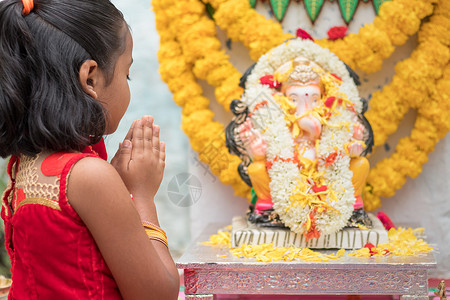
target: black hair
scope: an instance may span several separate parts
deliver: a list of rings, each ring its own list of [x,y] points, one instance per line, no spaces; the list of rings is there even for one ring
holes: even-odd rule
[[[27,15],[22,15],[23,3],[19,0],[2,0],[0,4],[0,157],[22,154],[33,155],[45,150],[56,151],[79,151],[88,145],[98,142],[106,131],[106,113],[100,103],[85,93],[79,80],[80,67],[87,59],[96,61],[100,70],[104,73],[108,84],[110,83],[116,59],[125,50],[126,24],[120,11],[108,0],[34,0],[34,9]]]

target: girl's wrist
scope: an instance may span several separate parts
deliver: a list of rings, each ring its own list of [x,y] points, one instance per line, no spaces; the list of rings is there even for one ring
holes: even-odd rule
[[[156,209],[156,205],[155,205],[153,197],[144,197],[134,196],[133,194],[133,200],[137,211],[140,217],[141,221],[148,221],[153,223],[159,226]]]

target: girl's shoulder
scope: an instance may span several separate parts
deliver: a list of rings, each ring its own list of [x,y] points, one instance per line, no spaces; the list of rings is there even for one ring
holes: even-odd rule
[[[86,157],[102,158],[100,161],[106,161],[107,155],[105,146],[102,138],[102,140],[99,143],[92,146],[89,146],[81,152],[64,152],[46,153],[43,155],[44,159],[42,160],[41,167],[41,172],[46,176],[59,176],[64,173],[68,175],[72,167],[80,160]]]
[[[59,178],[59,204],[66,209],[64,210],[78,220],[80,217],[83,222],[86,218],[86,210],[88,211],[92,208],[91,204],[95,202],[103,207],[109,206],[109,201],[117,192],[110,193],[123,184],[114,167],[97,155],[90,153],[55,153],[48,156],[44,159],[42,171]],[[98,218],[99,210],[95,213]],[[104,197],[105,193],[109,196]]]
[[[47,154],[43,154],[43,159],[40,167],[42,174],[49,177],[52,176],[59,176],[71,161],[74,163],[80,159],[86,156],[81,153],[71,152],[57,152],[55,153]]]
[[[102,190],[112,188],[111,185],[124,184],[116,170],[111,164],[97,156],[87,155],[82,155],[82,157],[76,157],[70,158],[77,161],[70,167],[70,177],[67,184],[71,187],[90,189]],[[62,173],[64,176],[67,166],[71,165],[69,157],[69,163],[66,163],[66,169]]]

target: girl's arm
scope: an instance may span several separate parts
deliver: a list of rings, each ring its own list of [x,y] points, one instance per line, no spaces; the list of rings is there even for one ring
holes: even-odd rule
[[[124,299],[176,299],[178,294],[179,282],[178,272],[167,248],[161,242],[149,240],[140,222],[145,220],[158,224],[153,198],[161,182],[165,158],[164,149],[160,149],[159,134],[153,131],[152,117],[145,117],[134,123],[130,131],[131,145],[129,140],[124,141],[114,162],[116,168],[101,159],[88,157],[81,160],[74,166],[69,178],[68,199],[91,232],[102,254],[116,281]],[[130,197],[130,193],[134,194],[134,203]]]

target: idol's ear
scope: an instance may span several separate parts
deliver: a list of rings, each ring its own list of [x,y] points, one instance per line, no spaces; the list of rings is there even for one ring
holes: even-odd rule
[[[80,83],[85,93],[91,96],[92,98],[97,99],[98,96],[95,89],[98,84],[100,72],[98,66],[97,62],[93,60],[85,60],[80,68],[79,77]]]

